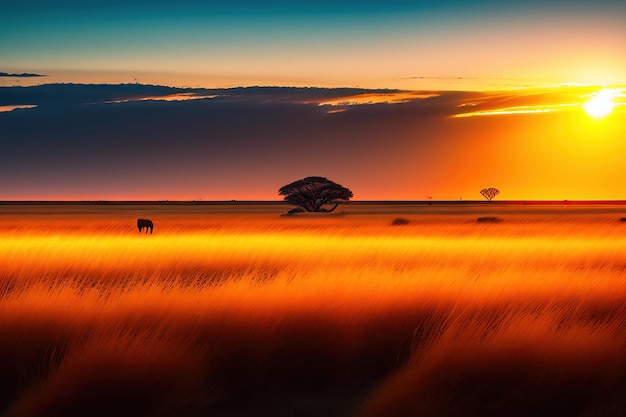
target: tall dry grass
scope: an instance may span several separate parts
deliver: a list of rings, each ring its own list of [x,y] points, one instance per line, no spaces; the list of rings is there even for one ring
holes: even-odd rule
[[[401,228],[390,226],[396,212],[367,212],[325,217],[283,218],[272,212],[214,213],[154,210],[155,235],[140,235],[133,223],[140,212],[113,208],[64,213],[54,208],[26,214],[10,213],[0,218],[0,409],[8,416],[132,415],[136,416],[243,415],[294,416],[303,415],[424,416],[517,415],[618,415],[625,409],[619,399],[626,391],[625,341],[626,307],[626,230],[608,213],[505,213],[501,224],[476,224],[474,213],[400,213],[412,221]]]

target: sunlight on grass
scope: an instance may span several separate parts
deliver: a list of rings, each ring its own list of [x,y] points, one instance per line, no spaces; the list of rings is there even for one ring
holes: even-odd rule
[[[313,219],[287,219],[259,214],[235,222],[233,216],[214,217],[187,227],[183,215],[170,215],[157,221],[154,235],[140,234],[114,214],[110,220],[99,214],[96,232],[87,215],[50,222],[29,219],[0,223],[0,364],[0,409],[6,408],[11,416],[87,414],[96,401],[108,400],[107,413],[117,414],[116,404],[126,404],[129,413],[196,408],[200,414],[234,407],[244,416],[260,406],[269,415],[285,415],[284,409],[295,397],[315,396],[313,411],[321,415],[333,410],[349,416],[360,410],[366,416],[403,415],[407,413],[449,411],[446,395],[461,398],[481,397],[474,389],[457,388],[470,380],[478,384],[491,384],[500,377],[545,382],[545,390],[556,392],[560,374],[571,368],[581,397],[600,395],[584,379],[596,363],[607,376],[590,378],[594,383],[615,388],[623,378],[624,363],[615,352],[624,346],[626,280],[626,236],[616,222],[577,215],[566,218],[509,216],[505,222],[486,226],[463,218],[415,217],[404,228],[391,227],[391,216],[368,215]],[[532,395],[528,407],[546,400],[540,394]],[[474,362],[489,370],[489,376],[477,373]],[[136,394],[130,402],[120,391],[131,389]]]

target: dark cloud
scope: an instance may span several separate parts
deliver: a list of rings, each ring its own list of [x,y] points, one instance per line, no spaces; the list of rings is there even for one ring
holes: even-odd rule
[[[232,196],[250,195],[255,190],[271,196],[283,182],[310,175],[325,175],[338,181],[367,172],[382,176],[398,174],[382,168],[405,159],[423,120],[455,112],[454,98],[440,96],[395,104],[377,104],[342,106],[320,106],[319,102],[367,93],[374,95],[376,91],[349,89],[289,88],[254,87],[210,90],[204,89],[185,90],[167,87],[132,85],[68,85],[0,88],[0,103],[13,104],[27,103],[39,105],[33,109],[0,113],[0,122],[3,127],[0,142],[0,187],[5,195],[31,197],[48,193],[106,199],[121,195],[152,198],[180,193],[196,198],[206,198],[211,195]],[[215,98],[183,101],[132,101],[110,103],[125,98],[175,94],[183,91],[199,95],[215,95]],[[328,113],[329,107],[345,109],[340,113]]]
[[[303,88],[281,87],[242,87],[219,89],[189,88],[178,88],[162,86],[135,84],[46,84],[32,87],[8,87],[0,88],[0,105],[35,104],[42,106],[55,106],[92,104],[125,101],[140,100],[150,97],[164,97],[175,94],[186,94],[191,97],[218,96],[221,101],[235,102],[278,103],[312,103],[319,102],[362,94],[384,94],[397,93],[399,90],[371,90],[347,88]]]
[[[435,194],[458,198],[457,190],[472,190],[495,177],[506,186],[501,163],[480,164],[476,150],[495,148],[511,172],[510,184],[526,176],[526,165],[518,155],[538,151],[528,138],[543,137],[547,130],[557,137],[568,134],[567,114],[453,118],[460,113],[486,112],[497,109],[581,102],[581,97],[593,91],[592,87],[494,92],[407,92],[383,90],[262,87],[219,89],[188,89],[141,85],[93,85],[62,84],[30,87],[0,87],[0,105],[37,104],[36,108],[0,113],[0,198],[31,199],[54,196],[76,199],[205,199],[278,198],[275,191],[286,183],[311,175],[324,176],[351,187],[357,199],[366,196],[407,199]],[[199,99],[170,101],[158,97],[191,96]],[[395,96],[404,97],[399,102],[387,98]],[[384,101],[368,100],[379,95]],[[365,103],[353,98],[366,96]]]
[[[10,77],[25,78],[40,77],[44,77],[47,76],[42,74],[26,73],[12,73],[0,72],[0,77]]]

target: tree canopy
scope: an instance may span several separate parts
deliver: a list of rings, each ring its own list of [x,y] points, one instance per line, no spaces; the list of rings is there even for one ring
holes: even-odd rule
[[[279,195],[285,195],[284,200],[299,207],[299,211],[316,212],[328,212],[332,211],[336,208],[340,201],[346,201],[354,196],[351,190],[323,177],[312,176],[298,180],[286,185],[279,189]],[[334,204],[334,207],[327,209],[322,206]]]
[[[480,191],[481,195],[482,195],[489,201],[491,201],[494,197],[500,193],[501,192],[497,189],[492,187],[493,188],[487,188]]]

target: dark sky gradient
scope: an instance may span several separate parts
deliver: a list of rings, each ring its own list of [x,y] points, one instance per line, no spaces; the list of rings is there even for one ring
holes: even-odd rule
[[[478,199],[478,190],[490,186],[500,187],[504,199],[621,199],[626,197],[616,178],[626,174],[621,155],[626,153],[623,131],[626,114],[620,105],[609,118],[593,120],[580,110],[580,96],[595,90],[577,87],[518,92],[439,92],[437,97],[414,99],[400,104],[318,105],[336,99],[346,102],[371,91],[348,89],[245,88],[224,90],[185,90],[191,94],[216,98],[185,101],[149,101],[109,102],[181,92],[173,88],[142,86],[53,85],[27,88],[0,88],[0,105],[37,104],[38,108],[0,113],[0,200],[46,199],[95,200],[180,200],[279,199],[277,191],[283,184],[311,175],[326,176],[354,190],[355,199]],[[565,103],[576,105],[546,114],[498,115],[455,118],[460,113],[508,108],[532,108]]]

